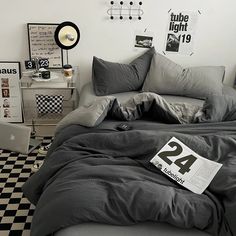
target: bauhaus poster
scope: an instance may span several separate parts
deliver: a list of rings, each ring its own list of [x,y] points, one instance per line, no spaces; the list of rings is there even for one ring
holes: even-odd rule
[[[166,38],[165,43],[165,52],[177,53],[181,54],[190,55],[193,53],[194,49],[194,41],[198,17],[198,13],[197,12],[189,11],[183,11],[179,12],[173,11],[169,11],[169,18],[168,22]]]
[[[22,122],[22,113],[20,85],[19,86],[20,80],[20,63],[18,62],[0,62],[0,121],[13,122]]]

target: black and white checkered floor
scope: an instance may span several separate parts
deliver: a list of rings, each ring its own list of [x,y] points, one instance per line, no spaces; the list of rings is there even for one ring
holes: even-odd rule
[[[0,150],[0,236],[16,236],[20,235],[25,236],[30,236],[30,231],[31,221],[33,216],[34,210],[34,206],[31,204],[29,202],[23,194],[21,188],[24,183],[29,177],[32,173],[31,168],[35,160],[42,160],[46,157],[38,153],[38,149],[35,149],[34,151],[27,156],[27,155],[20,154],[8,151]],[[53,139],[49,137],[45,137],[42,141],[42,145],[48,145]]]

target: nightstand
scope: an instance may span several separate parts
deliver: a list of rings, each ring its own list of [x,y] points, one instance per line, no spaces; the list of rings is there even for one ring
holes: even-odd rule
[[[43,79],[33,79],[29,76],[23,76],[20,82],[20,86],[22,94],[22,100],[23,110],[24,124],[28,126],[32,126],[32,130],[35,131],[37,136],[53,136],[55,128],[58,122],[70,112],[76,108],[78,104],[78,94],[76,85],[76,81],[74,77],[69,80],[65,79],[61,72],[51,72],[51,77],[49,80]],[[63,95],[62,107],[62,111],[59,113],[40,113],[37,106],[36,101],[36,95],[46,95],[50,96],[55,95]]]

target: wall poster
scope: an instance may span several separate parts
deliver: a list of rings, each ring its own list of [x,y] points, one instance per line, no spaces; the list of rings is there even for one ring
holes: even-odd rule
[[[38,58],[44,58],[49,60],[49,68],[62,68],[63,66],[63,54],[62,50],[56,43],[54,38],[54,34],[58,24],[47,23],[28,23],[27,26],[28,30],[29,52],[30,56],[30,60],[37,57]]]
[[[22,116],[21,95],[20,86],[20,62],[9,62],[1,61],[0,64],[0,117],[0,121],[13,122],[21,122],[23,121]]]
[[[165,43],[165,52],[177,53],[181,54],[190,55],[193,53],[194,41],[195,34],[197,21],[198,19],[198,12],[188,11],[175,12],[171,10],[170,12],[169,10],[169,16],[167,33]]]
[[[134,47],[139,48],[151,48],[153,45],[154,35],[153,37],[153,32],[149,31],[148,32],[146,28],[144,31],[138,30],[137,30],[133,33],[135,33],[135,38]]]

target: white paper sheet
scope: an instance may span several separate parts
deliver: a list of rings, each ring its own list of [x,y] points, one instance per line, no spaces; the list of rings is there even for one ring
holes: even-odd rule
[[[149,161],[153,164],[169,177],[171,178],[181,185],[195,193],[199,194],[203,193],[219,170],[221,168],[222,164],[209,160],[199,155],[188,147],[182,142],[173,136],[156,155]]]

